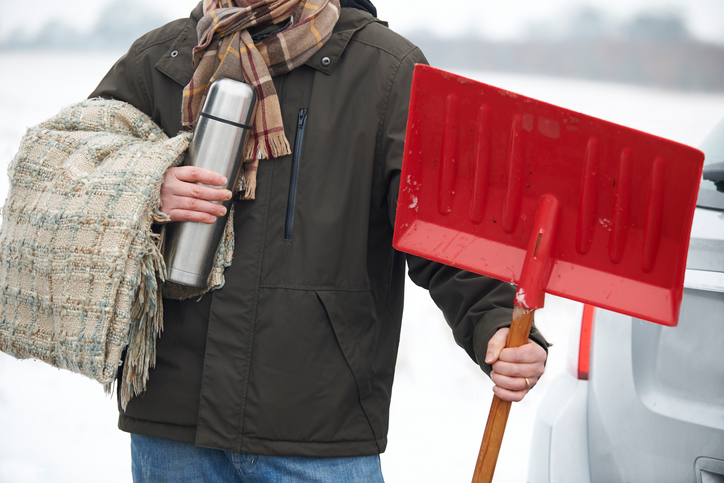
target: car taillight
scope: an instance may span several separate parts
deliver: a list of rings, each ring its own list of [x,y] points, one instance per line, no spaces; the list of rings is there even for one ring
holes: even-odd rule
[[[583,306],[580,330],[572,333],[571,347],[569,353],[569,362],[568,364],[570,372],[580,380],[588,380],[589,376],[589,371],[591,348],[591,342],[595,313],[595,307],[587,304]]]
[[[592,335],[595,311],[595,307],[591,305],[585,304],[583,310],[579,348],[577,377],[581,380],[588,380],[589,373],[591,346],[591,339]]]

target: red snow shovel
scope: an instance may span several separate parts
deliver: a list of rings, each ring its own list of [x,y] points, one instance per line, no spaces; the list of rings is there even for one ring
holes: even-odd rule
[[[705,155],[696,149],[467,79],[427,66],[417,65],[414,73],[393,245],[399,250],[519,285],[507,347],[516,347],[527,342],[534,310],[543,307],[546,292],[668,326],[676,326],[682,297],[688,242]],[[491,482],[511,403],[494,398],[472,482]]]

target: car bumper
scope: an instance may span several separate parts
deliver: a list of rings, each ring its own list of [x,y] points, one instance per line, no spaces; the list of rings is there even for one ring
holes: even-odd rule
[[[529,464],[528,483],[590,483],[590,471],[588,455],[588,434],[587,413],[588,381],[580,380],[565,372],[553,382],[539,408],[534,429]]]

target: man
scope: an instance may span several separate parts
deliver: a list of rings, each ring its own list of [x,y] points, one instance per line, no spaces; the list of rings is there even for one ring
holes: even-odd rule
[[[120,415],[119,428],[132,434],[133,481],[344,481],[367,482],[382,481],[378,455],[385,450],[391,390],[401,323],[405,261],[412,281],[428,289],[450,325],[457,341],[493,379],[496,394],[504,400],[520,401],[543,373],[546,342],[534,328],[529,345],[503,351],[515,293],[511,285],[394,251],[391,244],[413,65],[426,62],[420,50],[376,20],[376,9],[366,0],[271,0],[207,0],[197,6],[189,19],[175,21],[138,39],[90,95],[123,100],[148,113],[170,136],[193,126],[203,87],[220,72],[250,80],[269,102],[256,119],[252,152],[263,157],[250,171],[257,175],[254,199],[234,201],[235,254],[223,286],[195,300],[164,300],[164,331],[157,345],[157,362],[144,393],[132,398]],[[225,210],[213,201],[230,199],[232,192],[198,185],[225,185],[220,175],[192,167],[176,167],[167,171],[161,193],[162,210],[171,222],[190,221],[210,223]],[[242,65],[245,58],[266,50],[269,64],[276,44],[292,66],[279,72],[267,64],[271,79],[257,73],[260,64]],[[262,126],[278,111],[285,141],[276,156]],[[309,50],[290,40],[290,32],[306,28]],[[241,34],[228,26],[246,25]]]

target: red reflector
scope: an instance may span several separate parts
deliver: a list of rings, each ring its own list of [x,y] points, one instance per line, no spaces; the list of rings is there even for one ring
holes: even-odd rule
[[[579,346],[577,376],[579,380],[588,380],[589,372],[591,345],[591,339],[593,327],[595,307],[591,305],[585,304],[583,310]]]

